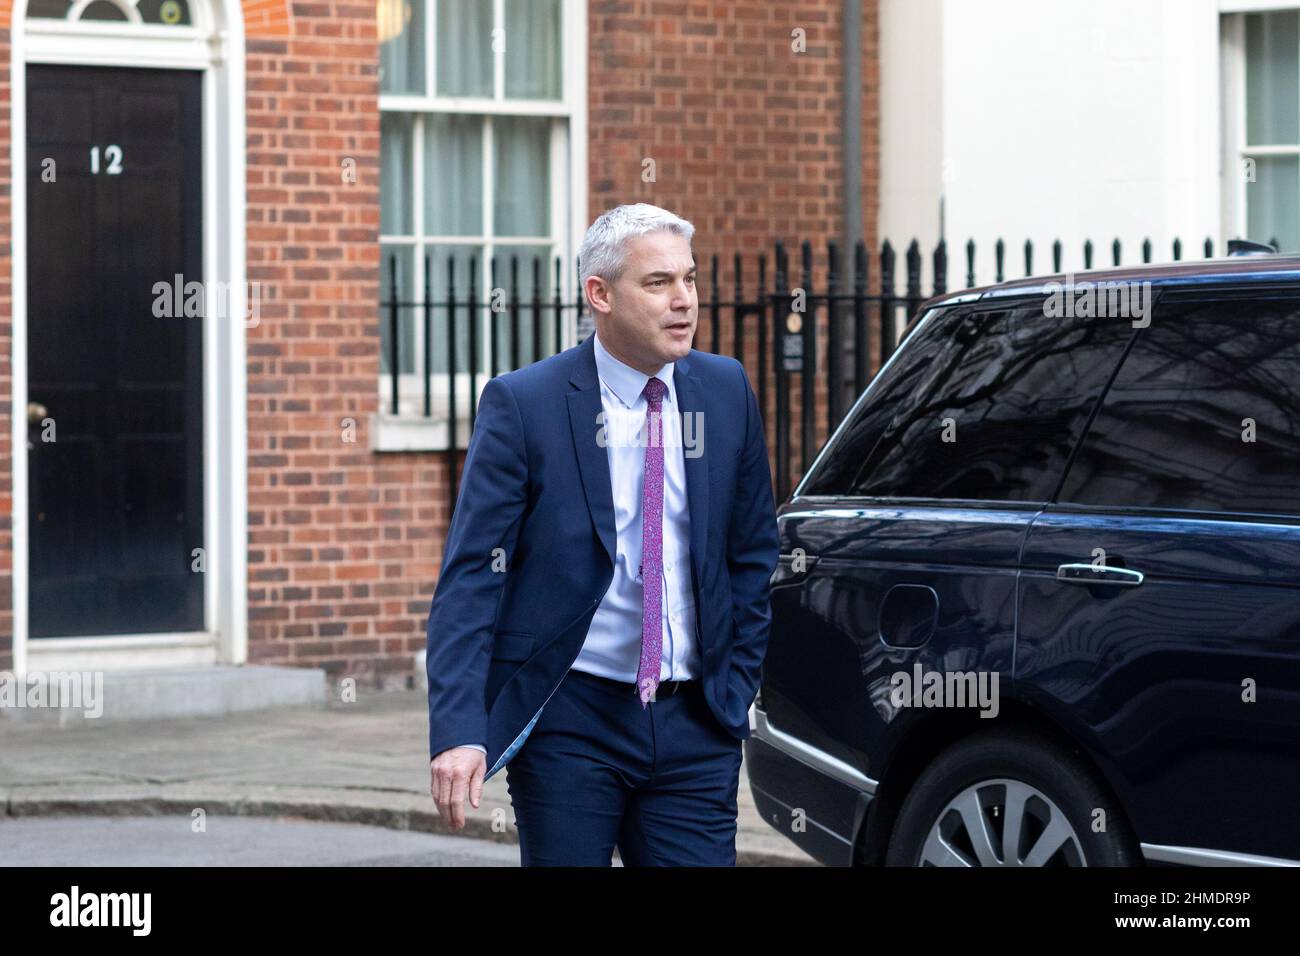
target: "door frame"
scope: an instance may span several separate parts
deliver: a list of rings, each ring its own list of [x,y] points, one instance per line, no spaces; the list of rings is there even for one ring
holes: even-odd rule
[[[244,34],[239,0],[189,0],[192,27],[25,19],[28,0],[15,0],[11,28],[11,109],[12,389],[11,400],[13,587],[13,667],[18,676],[36,670],[95,670],[221,663],[236,664],[247,660],[247,474],[246,329],[243,321],[214,320],[215,282],[227,283],[231,314],[242,315],[246,306]],[[32,64],[188,69],[202,72],[202,257],[207,307],[203,321],[204,483],[204,629],[198,632],[28,639],[29,562],[27,416],[26,66]]]

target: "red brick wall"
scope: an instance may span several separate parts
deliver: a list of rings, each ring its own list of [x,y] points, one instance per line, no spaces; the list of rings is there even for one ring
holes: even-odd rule
[[[337,419],[354,414],[362,436],[366,417],[377,407],[377,191],[377,114],[360,94],[326,127],[317,107],[301,113],[279,85],[293,60],[318,54],[298,5],[291,38],[250,48],[250,179],[250,277],[283,283],[282,316],[263,323],[266,334],[250,344],[250,656],[253,660],[323,665],[334,675],[377,680],[408,671],[411,654],[420,649],[447,528],[447,473],[443,454],[373,456],[361,448],[340,448]],[[679,211],[699,227],[696,252],[768,249],[775,238],[811,239],[820,251],[839,232],[841,199],[838,4],[827,0],[794,11],[756,0],[740,2],[614,4],[590,0],[590,215],[619,202],[646,200]],[[865,237],[874,242],[878,158],[875,2],[867,0],[863,34]],[[338,188],[335,151],[344,148],[326,128],[362,136],[371,149],[357,165],[366,171],[358,187]],[[310,193],[330,197],[323,206],[303,204],[301,185],[285,183],[280,157],[299,152],[321,181]],[[337,70],[362,66],[366,58],[360,42],[342,47],[330,61]],[[641,182],[641,159],[648,155],[657,161],[657,183]],[[807,30],[807,53],[791,52],[791,29]],[[281,139],[298,121],[317,124],[289,144]],[[343,257],[327,263],[320,254],[342,246]],[[254,120],[253,97],[268,97]],[[372,29],[357,22],[358,40]],[[631,5],[645,14],[620,13]]]
[[[365,686],[411,670],[412,655],[424,646],[424,627],[445,525],[445,465],[440,455],[377,455],[369,451],[368,417],[378,409],[379,356],[378,295],[379,157],[378,62],[373,3],[295,3],[287,30],[270,17],[263,35],[248,40],[248,277],[263,282],[262,323],[249,332],[249,662],[324,666],[333,678],[352,676]],[[343,161],[355,159],[356,183],[344,182]],[[355,442],[346,441],[347,419],[355,421]]]
[[[692,221],[697,229],[693,244],[700,270],[701,317],[695,347],[711,349],[712,329],[706,303],[711,292],[710,256],[719,254],[720,302],[734,297],[733,253],[743,254],[742,273],[748,298],[756,288],[758,252],[766,252],[770,286],[775,240],[785,240],[790,256],[790,286],[803,282],[798,243],[809,239],[814,251],[814,289],[825,291],[826,241],[840,239],[844,190],[841,157],[843,27],[839,0],[811,0],[792,5],[759,0],[589,0],[590,218],[620,203],[644,201],[664,207]],[[876,238],[879,176],[878,13],[876,0],[865,0],[860,28],[862,61],[862,234],[871,249]],[[751,323],[745,342],[746,363],[757,389],[757,335]],[[731,312],[723,309],[719,350],[731,354],[733,341]],[[818,407],[816,447],[825,439],[825,399]],[[769,441],[773,441],[775,386],[769,388]],[[643,161],[655,161],[655,182],[643,181]],[[825,327],[819,329],[819,368],[825,368]],[[807,49],[794,51],[794,30],[803,29]],[[796,424],[800,413],[797,375],[791,411]]]

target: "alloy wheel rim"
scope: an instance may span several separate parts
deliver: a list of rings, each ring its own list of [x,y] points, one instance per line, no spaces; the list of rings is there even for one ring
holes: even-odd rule
[[[1021,781],[1005,778],[979,781],[963,789],[939,813],[929,829],[917,862],[918,866],[1086,866],[1087,862],[1075,830],[1059,807],[1038,789]]]

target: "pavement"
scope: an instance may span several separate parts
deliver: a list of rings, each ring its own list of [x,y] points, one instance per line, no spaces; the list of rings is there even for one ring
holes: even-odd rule
[[[275,817],[378,826],[391,829],[518,844],[506,782],[509,767],[487,780],[478,810],[466,803],[466,826],[453,834],[438,814],[429,793],[426,696],[422,690],[357,692],[357,702],[332,701],[325,708],[279,709],[217,716],[106,721],[85,720],[67,725],[0,719],[0,804],[7,818],[63,816],[131,817],[173,815],[194,819],[196,809],[208,817]],[[743,764],[738,795],[737,864],[744,866],[821,865],[758,817]]]

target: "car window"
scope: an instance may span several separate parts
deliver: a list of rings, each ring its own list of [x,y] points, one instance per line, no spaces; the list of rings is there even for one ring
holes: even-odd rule
[[[931,366],[922,399],[901,410],[861,467],[853,493],[864,496],[1046,502],[1056,491],[1070,455],[1096,403],[1135,331],[1130,319],[1050,316],[1042,300],[995,309],[968,310]]]
[[[906,402],[919,400],[918,388],[924,379],[933,357],[942,351],[962,316],[952,308],[935,313],[918,325],[895,356],[870,384],[870,396],[852,410],[842,429],[838,430],[800,490],[800,495],[821,495],[838,496],[850,494],[863,464],[898,411]]]
[[[1156,309],[1150,327],[1141,331],[1079,450],[1060,494],[1060,501],[1091,505],[1297,515],[1300,509],[1300,300],[1237,299],[1164,304]]]

